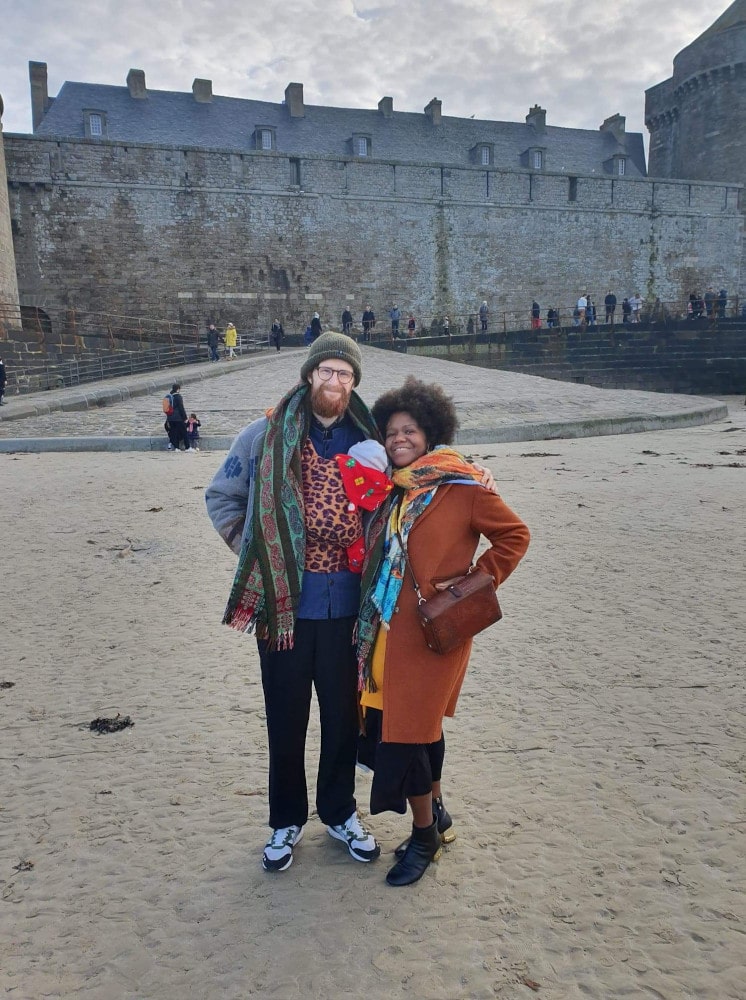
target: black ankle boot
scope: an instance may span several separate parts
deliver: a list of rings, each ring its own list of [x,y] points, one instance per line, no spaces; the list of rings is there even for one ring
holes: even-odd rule
[[[452,830],[453,824],[453,820],[443,804],[442,797],[439,796],[433,799],[433,813],[437,823],[438,831],[441,835],[443,843],[452,843],[456,838],[456,833]]]
[[[442,801],[442,797],[433,798],[432,808],[433,810],[433,818],[437,823],[437,828],[443,843],[452,843],[456,838],[456,833],[452,830],[453,824],[452,818],[446,809]],[[402,858],[409,843],[409,837],[395,849],[394,853],[397,858]]]
[[[440,834],[437,829],[437,822],[434,821],[429,827],[419,828],[413,825],[411,837],[402,857],[389,871],[386,877],[387,884],[394,886],[403,886],[411,884],[419,880],[422,876],[431,862],[437,860],[442,850]]]

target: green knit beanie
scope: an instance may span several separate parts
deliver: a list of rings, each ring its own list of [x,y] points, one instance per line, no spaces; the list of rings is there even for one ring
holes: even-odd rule
[[[313,342],[308,350],[308,355],[301,368],[301,380],[306,381],[311,372],[324,361],[335,359],[343,360],[352,366],[354,373],[356,386],[360,383],[362,375],[362,358],[359,346],[353,339],[343,334],[331,331],[321,335]]]

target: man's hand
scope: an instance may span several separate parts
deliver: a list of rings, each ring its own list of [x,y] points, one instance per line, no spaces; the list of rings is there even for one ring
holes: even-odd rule
[[[495,479],[490,469],[480,465],[479,463],[473,462],[472,464],[475,470],[481,474],[480,484],[487,489],[497,495],[498,495],[498,491]]]

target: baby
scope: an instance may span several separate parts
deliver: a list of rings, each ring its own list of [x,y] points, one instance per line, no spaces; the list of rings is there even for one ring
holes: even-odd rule
[[[348,511],[352,512],[359,508],[368,511],[377,509],[393,488],[393,483],[386,473],[388,461],[384,447],[375,440],[367,440],[351,447],[348,453],[336,456],[346,494],[349,500]],[[365,554],[364,538],[361,532],[360,537],[346,549],[351,572],[361,573]]]

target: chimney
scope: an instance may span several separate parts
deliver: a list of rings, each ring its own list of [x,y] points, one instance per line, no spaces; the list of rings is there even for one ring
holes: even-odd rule
[[[392,97],[383,97],[378,104],[378,110],[383,116],[383,117],[388,119],[393,116],[393,101]]]
[[[135,99],[147,99],[147,94],[144,71],[131,68],[128,73],[126,81],[130,96]]]
[[[305,114],[303,92],[303,83],[291,83],[286,87],[285,94],[285,103],[288,109],[291,118],[302,118]]]
[[[439,125],[441,122],[441,114],[442,102],[435,97],[434,97],[424,109],[424,113],[429,117],[433,125]]]
[[[600,127],[600,132],[611,132],[615,139],[619,142],[623,142],[626,132],[626,117],[618,113],[606,119]]]
[[[546,110],[537,105],[530,108],[525,120],[527,125],[533,126],[536,132],[541,134],[545,132],[546,126]]]
[[[34,132],[43,119],[50,104],[48,94],[47,63],[29,61],[29,75],[31,95],[32,117],[32,126]]]
[[[205,79],[195,78],[192,85],[192,90],[195,101],[202,103],[208,103],[212,102],[212,81]]]

